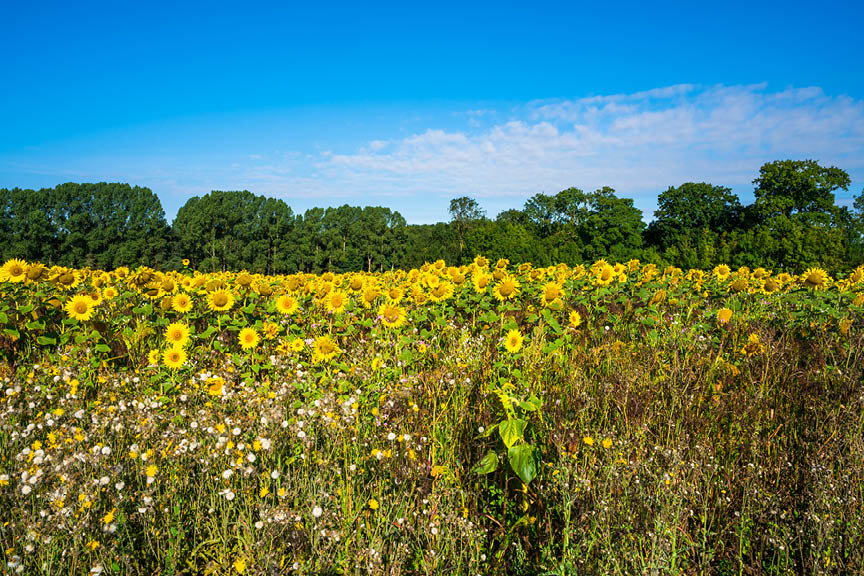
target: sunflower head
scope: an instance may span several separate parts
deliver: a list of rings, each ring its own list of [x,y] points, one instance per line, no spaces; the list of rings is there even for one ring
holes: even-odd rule
[[[186,352],[182,348],[176,347],[171,347],[163,352],[163,362],[169,369],[176,370],[183,366],[187,358]]]
[[[831,280],[828,274],[824,269],[817,267],[806,270],[801,276],[800,281],[803,286],[810,290],[825,290],[829,285]]]
[[[89,295],[85,294],[77,294],[70,299],[64,308],[70,318],[74,318],[80,321],[86,321],[91,319],[95,305]]]
[[[316,338],[313,344],[313,362],[317,363],[331,360],[334,357],[341,351],[335,341],[329,336],[323,336]]]
[[[238,340],[242,349],[247,350],[254,348],[260,342],[260,337],[257,331],[251,327],[246,327],[241,330],[238,335]]]
[[[173,347],[183,347],[189,342],[190,332],[188,327],[185,323],[175,322],[168,326],[165,331],[165,339],[168,344]]]
[[[524,337],[517,329],[509,330],[504,339],[503,345],[506,350],[511,353],[516,353],[521,349]]]

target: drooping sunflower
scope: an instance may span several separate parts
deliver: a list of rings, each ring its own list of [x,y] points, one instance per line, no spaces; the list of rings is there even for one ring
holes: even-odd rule
[[[63,290],[70,290],[78,286],[83,280],[83,275],[80,271],[68,268],[60,267],[55,267],[51,282],[53,283],[59,288]]]
[[[361,300],[362,304],[366,308],[370,308],[375,301],[381,294],[379,290],[376,286],[369,286],[364,289]]]
[[[488,274],[484,272],[478,272],[472,275],[472,280],[473,288],[475,293],[480,294],[485,293],[488,286],[492,278],[491,274]]]
[[[260,337],[257,331],[251,327],[245,327],[238,333],[238,340],[242,349],[247,350],[254,348],[260,342]]]
[[[827,272],[823,268],[815,267],[806,270],[800,277],[800,283],[810,290],[821,290],[826,289],[829,285],[831,280]]]
[[[523,342],[523,335],[516,329],[508,331],[504,339],[503,345],[506,350],[511,353],[516,353],[521,349]]]
[[[92,300],[88,294],[77,294],[70,299],[66,304],[64,308],[70,318],[74,318],[80,321],[86,321],[91,319],[95,307]]]
[[[0,281],[17,283],[24,282],[27,277],[28,265],[24,260],[16,259],[7,260],[0,269]]]
[[[757,333],[752,333],[748,336],[748,340],[741,350],[741,354],[749,357],[763,353],[765,349],[764,345],[761,342]]]
[[[381,318],[383,324],[389,328],[400,328],[406,321],[406,311],[401,307],[388,303],[379,307],[378,314]]]
[[[164,336],[167,343],[173,347],[185,347],[189,340],[190,334],[188,326],[183,323],[175,322],[167,326]]]
[[[172,347],[164,351],[163,357],[163,361],[166,366],[172,370],[176,370],[183,366],[187,358],[186,352],[182,348],[176,347]]]
[[[315,339],[312,347],[313,349],[313,362],[318,363],[330,360],[340,353],[341,351],[337,343],[329,336],[322,336]]]
[[[716,316],[717,318],[717,322],[721,324],[726,324],[730,321],[733,314],[732,310],[726,307],[719,309]]]
[[[501,279],[495,286],[493,289],[493,294],[495,298],[501,302],[514,299],[519,293],[521,285],[517,279],[509,275],[505,275]]]
[[[172,309],[177,312],[182,313],[188,312],[192,307],[193,304],[191,296],[183,292],[179,292],[173,296],[172,301]]]
[[[293,314],[298,308],[299,304],[296,298],[290,294],[282,294],[276,300],[276,308],[279,313],[287,315]]]
[[[208,294],[208,306],[210,310],[217,311],[227,311],[233,306],[234,298],[230,292],[220,289]]]

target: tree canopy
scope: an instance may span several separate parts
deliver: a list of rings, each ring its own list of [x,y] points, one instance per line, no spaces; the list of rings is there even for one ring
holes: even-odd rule
[[[157,195],[146,188],[117,183],[63,184],[51,189],[0,189],[0,253],[4,259],[22,258],[43,263],[108,269],[120,266],[178,267],[187,258],[199,269],[210,271],[233,269],[269,273],[404,269],[441,259],[453,264],[467,262],[476,254],[542,266],[563,262],[573,265],[603,258],[612,261],[640,260],[685,268],[710,268],[720,263],[794,270],[818,265],[831,270],[856,266],[864,261],[864,193],[849,206],[837,206],[835,192],[848,189],[852,180],[844,170],[809,160],[783,160],[764,164],[754,182],[753,203],[744,206],[729,187],[704,182],[673,185],[658,195],[658,206],[648,226],[631,199],[619,197],[609,186],[588,192],[572,186],[554,194],[539,193],[529,198],[521,209],[508,209],[490,220],[477,200],[466,195],[449,201],[450,221],[409,226],[401,214],[382,206],[311,208],[297,215],[283,199],[260,196],[248,191],[215,191],[188,199],[169,227]]]

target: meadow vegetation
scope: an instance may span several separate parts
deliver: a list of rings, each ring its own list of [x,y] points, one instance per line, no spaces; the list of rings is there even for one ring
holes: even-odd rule
[[[479,258],[458,267],[435,261],[407,271],[269,275],[244,272],[198,272],[185,264],[180,270],[67,268],[11,259],[0,270],[0,553],[5,573],[48,574],[850,574],[864,571],[864,266],[834,275],[816,266],[793,274],[759,268],[680,269],[636,261],[540,267]]]

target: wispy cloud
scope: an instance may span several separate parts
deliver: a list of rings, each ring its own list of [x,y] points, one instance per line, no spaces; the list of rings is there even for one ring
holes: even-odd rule
[[[48,170],[68,180],[118,179],[153,187],[171,213],[189,196],[217,189],[248,189],[258,193],[283,197],[299,210],[315,205],[382,203],[399,210],[412,222],[427,222],[446,218],[447,199],[462,195],[475,196],[493,216],[498,210],[521,206],[525,199],[538,192],[553,193],[572,185],[591,190],[606,185],[633,199],[649,218],[658,194],[668,186],[690,181],[706,181],[733,187],[746,201],[752,192],[752,181],[762,163],[781,158],[811,158],[847,169],[855,187],[842,202],[864,186],[864,101],[845,96],[827,95],[818,87],[771,89],[766,85],[702,86],[685,84],[628,94],[599,95],[583,98],[534,101],[506,109],[478,108],[452,111],[440,126],[430,122],[425,129],[405,136],[385,131],[354,147],[339,146],[339,133],[320,141],[319,148],[298,148],[286,134],[281,151],[224,149],[217,156],[172,149],[147,156],[106,154],[87,158],[56,155]],[[0,162],[0,174],[37,174],[47,165],[44,161]]]
[[[636,93],[589,97],[581,99],[532,102],[514,111],[510,119],[481,130],[448,131],[432,128],[391,143],[387,148],[371,146],[353,152],[328,155],[315,165],[320,176],[362,188],[413,194],[419,189],[449,197],[466,194],[480,198],[527,197],[539,191],[555,191],[572,185],[588,188],[611,185],[623,194],[650,199],[668,186],[691,180],[705,180],[737,187],[748,186],[763,162],[788,157],[811,157],[849,170],[859,183],[864,175],[864,102],[841,96],[827,96],[818,88],[793,88],[771,92],[765,85],[701,87],[682,85]]]

